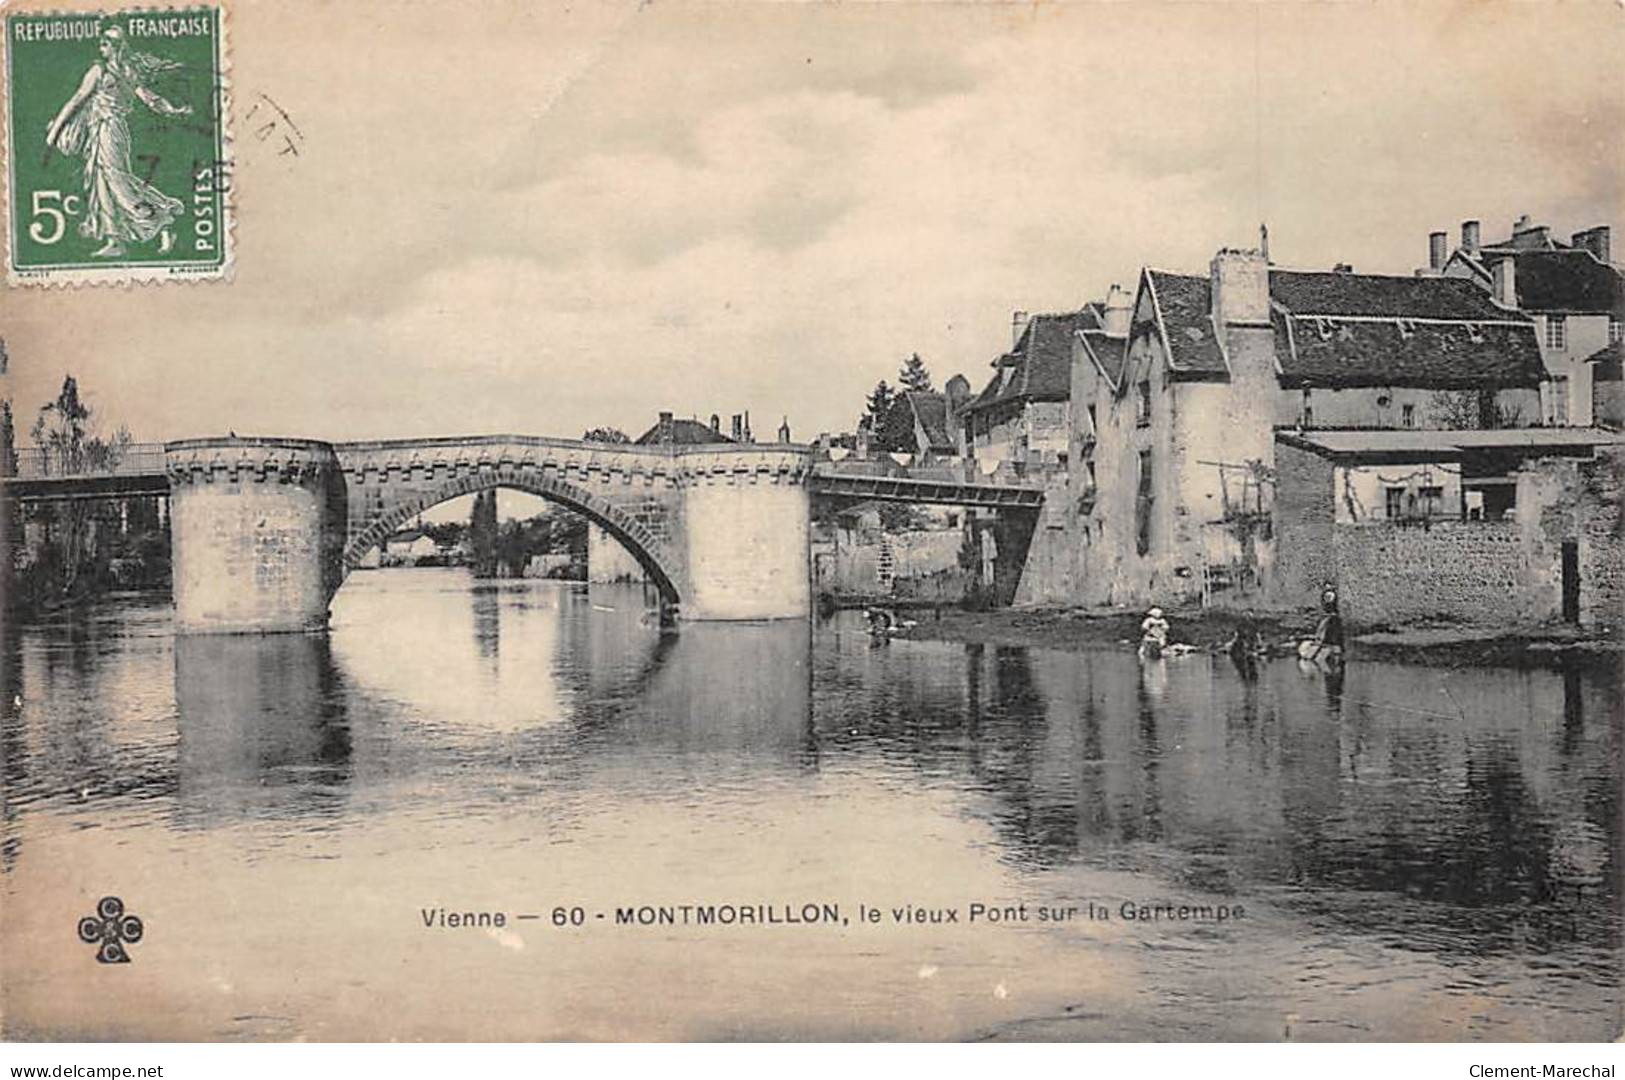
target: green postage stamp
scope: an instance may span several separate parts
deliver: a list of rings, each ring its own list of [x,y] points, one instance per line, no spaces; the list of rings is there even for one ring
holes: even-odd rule
[[[232,263],[228,110],[224,10],[218,6],[6,14],[4,87],[7,184],[7,277],[10,284],[147,281],[227,277]]]

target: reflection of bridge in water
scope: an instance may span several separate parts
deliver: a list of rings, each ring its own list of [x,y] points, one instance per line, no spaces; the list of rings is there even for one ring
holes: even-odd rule
[[[985,476],[972,465],[905,465],[888,456],[836,460],[809,447],[787,444],[648,446],[504,435],[334,443],[300,439],[227,437],[131,446],[107,468],[64,468],[40,451],[20,451],[15,476],[3,478],[4,497],[24,503],[155,494],[169,498],[177,630],[193,632],[263,632],[322,628],[333,593],[368,552],[417,515],[450,499],[499,487],[522,491],[562,504],[600,525],[632,554],[658,589],[666,608],[690,619],[716,620],[803,617],[810,611],[810,500],[813,496],[956,505],[996,510],[1026,536],[1045,495],[1040,481],[1008,468]]]

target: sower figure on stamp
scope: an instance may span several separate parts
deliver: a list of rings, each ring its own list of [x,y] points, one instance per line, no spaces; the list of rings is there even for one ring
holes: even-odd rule
[[[134,175],[131,169],[131,137],[126,117],[137,98],[159,116],[190,116],[191,106],[171,104],[148,85],[158,73],[176,69],[181,65],[130,49],[119,27],[104,30],[98,44],[101,59],[89,67],[78,88],[47,128],[46,144],[69,156],[83,157],[86,218],[78,225],[81,235],[104,242],[94,255],[108,258],[124,254],[124,244],[160,239],[159,253],[169,252],[175,238],[168,227],[183,210],[183,203]]]

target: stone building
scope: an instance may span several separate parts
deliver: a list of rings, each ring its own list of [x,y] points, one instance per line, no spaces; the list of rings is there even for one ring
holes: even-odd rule
[[[1481,244],[1481,226],[1476,219],[1462,222],[1459,247],[1446,256],[1447,235],[1443,232],[1430,233],[1430,272],[1473,281],[1504,307],[1517,309],[1536,319],[1543,361],[1549,377],[1544,387],[1541,416],[1544,423],[1586,426],[1593,423],[1590,355],[1620,340],[1625,308],[1625,270],[1611,260],[1611,227],[1599,226],[1574,234],[1567,244],[1552,237],[1550,227],[1533,223],[1526,214],[1513,224],[1510,238]]]
[[[1098,313],[1088,306],[1072,313],[1028,315],[1018,311],[1013,318],[1013,347],[992,362],[994,373],[981,392],[961,406],[957,417],[965,432],[965,454],[987,470],[1007,461],[1021,466],[1064,465],[1068,449],[1071,341],[1074,330],[1097,323]]]
[[[1067,516],[1074,599],[1087,604],[1258,603],[1268,600],[1276,551],[1274,513],[1277,430],[1479,428],[1536,421],[1543,369],[1532,320],[1497,306],[1472,282],[1440,277],[1406,277],[1277,269],[1260,252],[1224,250],[1215,256],[1205,277],[1144,269],[1126,322],[1074,333],[1072,362],[1074,461]]]
[[[1285,606],[1311,606],[1326,583],[1338,587],[1345,616],[1357,624],[1376,625],[1431,619],[1504,626],[1559,619],[1589,623],[1618,620],[1625,611],[1625,547],[1621,543],[1621,468],[1625,435],[1596,429],[1564,427],[1474,431],[1278,431],[1274,513],[1276,556],[1270,598]]]

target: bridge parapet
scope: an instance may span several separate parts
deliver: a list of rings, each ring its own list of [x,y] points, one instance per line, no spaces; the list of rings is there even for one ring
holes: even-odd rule
[[[319,479],[332,471],[338,463],[331,444],[312,440],[281,438],[230,438],[224,439],[189,439],[164,444],[164,471],[172,485],[212,482],[218,478],[234,482],[250,478],[296,484]]]

